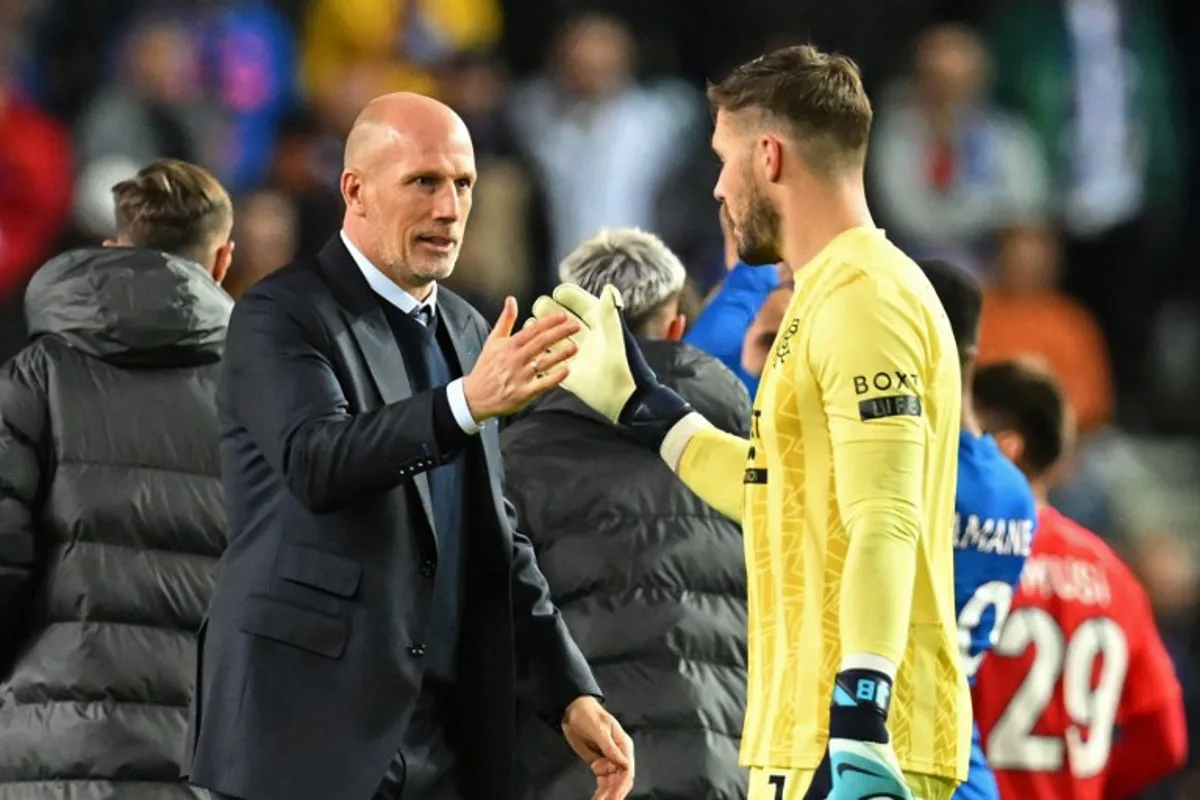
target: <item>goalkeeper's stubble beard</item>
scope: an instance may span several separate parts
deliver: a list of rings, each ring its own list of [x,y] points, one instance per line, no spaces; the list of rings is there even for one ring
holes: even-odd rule
[[[782,260],[780,244],[781,238],[781,216],[765,193],[761,191],[751,173],[744,176],[748,194],[744,211],[739,219],[731,217],[737,240],[738,257],[744,263],[754,266],[776,265]]]

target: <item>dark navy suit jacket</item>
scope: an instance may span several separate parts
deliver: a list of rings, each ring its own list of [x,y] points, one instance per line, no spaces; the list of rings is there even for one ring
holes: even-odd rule
[[[317,257],[298,260],[263,280],[237,301],[229,328],[219,402],[222,464],[230,526],[229,543],[200,641],[195,698],[183,769],[194,784],[247,800],[369,800],[399,746],[420,689],[437,557],[427,470],[448,460],[469,456],[468,561],[457,687],[446,724],[463,766],[465,797],[510,798],[517,685],[535,687],[525,699],[555,724],[571,699],[600,691],[548,594],[528,540],[516,532],[510,505],[505,501],[496,420],[487,422],[478,436],[467,436],[455,424],[443,387],[414,394],[383,310],[340,239],[333,239]],[[452,292],[439,288],[438,312],[450,335],[463,375],[472,369],[489,329],[478,313]]]

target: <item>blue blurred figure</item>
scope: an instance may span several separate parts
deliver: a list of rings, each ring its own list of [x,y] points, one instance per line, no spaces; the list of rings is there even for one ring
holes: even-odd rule
[[[977,281],[964,270],[941,260],[918,261],[946,310],[958,347],[963,378],[962,429],[960,434],[955,514],[955,599],[964,669],[972,686],[980,663],[999,635],[1033,539],[1037,516],[1033,493],[1024,475],[1006,458],[992,436],[984,434],[975,416],[970,390],[977,350],[983,296]],[[998,786],[982,751],[978,727],[974,729],[968,779],[955,793],[956,800],[999,800]]]
[[[205,79],[215,100],[225,111],[228,139],[222,151],[220,169],[222,180],[235,193],[261,185],[272,162],[280,122],[296,101],[296,47],[294,34],[283,15],[265,0],[234,0],[227,2],[209,0],[201,3],[200,29]]]

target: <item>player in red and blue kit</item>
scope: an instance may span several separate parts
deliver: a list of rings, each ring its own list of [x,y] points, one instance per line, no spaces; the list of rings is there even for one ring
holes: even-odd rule
[[[955,596],[961,650],[968,681],[972,684],[986,652],[991,649],[1010,607],[1015,588],[1031,546],[1037,518],[1034,495],[1026,478],[1003,454],[992,437],[984,434],[976,418],[970,390],[977,350],[982,300],[980,286],[967,272],[943,261],[918,261],[947,313],[958,347],[963,376],[962,427],[959,440],[957,485],[955,501]],[[974,726],[968,779],[955,793],[956,800],[997,800],[1000,796],[996,780],[983,755],[979,727]]]
[[[1045,499],[1055,472],[1072,444],[1073,422],[1061,390],[1053,376],[1035,364],[1011,360],[978,369],[972,387],[980,422],[1031,482],[1039,507],[1039,529],[1006,621],[973,689],[975,718],[1003,800],[1126,800],[1137,796],[1187,762],[1188,732],[1182,693],[1168,654],[1158,634],[1149,598],[1133,573],[1101,538],[1050,508]]]

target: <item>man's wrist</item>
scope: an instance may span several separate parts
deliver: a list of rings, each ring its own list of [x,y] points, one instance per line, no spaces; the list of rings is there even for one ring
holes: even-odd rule
[[[562,725],[568,725],[573,714],[580,706],[581,702],[589,701],[593,701],[598,705],[602,705],[602,697],[596,695],[586,694],[574,698],[565,708],[562,715]]]
[[[867,670],[881,673],[886,676],[890,681],[894,682],[897,674],[897,663],[889,658],[872,653],[854,653],[843,656],[839,668],[840,672],[851,670]]]
[[[841,671],[836,677],[830,712],[829,734],[831,739],[848,739],[886,744],[889,740],[886,723],[890,706],[893,684],[892,678],[886,673],[870,669],[852,668]]]
[[[714,426],[707,419],[697,412],[691,411],[675,423],[666,433],[660,447],[660,455],[673,472],[677,472],[685,450],[692,439],[696,434]]]
[[[474,416],[466,398],[465,383],[465,378],[458,378],[447,385],[447,399],[456,422],[463,431],[471,436],[480,432],[481,426]]]

